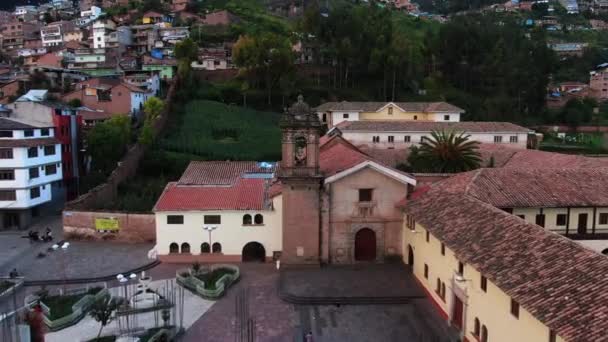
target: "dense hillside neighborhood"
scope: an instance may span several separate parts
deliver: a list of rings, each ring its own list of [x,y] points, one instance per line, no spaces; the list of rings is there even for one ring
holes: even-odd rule
[[[55,0],[47,1],[6,1],[0,4],[0,342],[153,341],[302,341],[599,342],[608,340],[608,92],[608,4],[600,0],[519,1],[335,0]]]

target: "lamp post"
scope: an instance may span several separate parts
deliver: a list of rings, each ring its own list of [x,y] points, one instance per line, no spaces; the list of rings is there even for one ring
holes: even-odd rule
[[[118,274],[116,277],[119,282],[119,283],[123,284],[125,300],[127,304],[125,305],[129,305],[128,288],[127,289],[128,283],[131,279],[132,280],[136,279],[136,274],[132,273],[127,277],[122,274]],[[129,319],[129,313],[125,314],[126,320],[126,330],[128,335],[130,335],[131,331]]]
[[[212,242],[211,235],[212,231],[216,230],[219,227],[217,226],[204,226],[203,229],[207,231],[208,231],[209,235],[209,247],[212,253]]]
[[[69,242],[63,242],[61,245],[57,244],[52,245],[51,248],[55,251],[56,251],[61,248],[62,252],[61,254],[60,252],[60,263],[62,271],[62,277],[63,283],[62,290],[63,294],[65,293],[66,289],[67,276],[65,262],[65,254],[67,251],[70,244]]]

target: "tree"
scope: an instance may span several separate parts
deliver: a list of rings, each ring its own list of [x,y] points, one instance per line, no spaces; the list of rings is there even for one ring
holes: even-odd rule
[[[98,322],[100,323],[100,328],[96,340],[98,340],[101,334],[103,328],[112,321],[112,313],[116,310],[118,306],[118,302],[113,298],[109,294],[100,298],[95,302],[93,304],[89,312],[89,315]]]
[[[182,41],[177,43],[175,46],[175,57],[180,60],[186,60],[190,62],[196,60],[198,57],[198,52],[199,48],[196,42],[190,38],[187,38]]]
[[[116,166],[116,162],[120,160],[126,150],[130,139],[131,129],[130,117],[126,115],[116,115],[106,121],[98,124],[87,134],[86,140],[89,154],[92,159],[92,168],[96,171],[100,171],[104,173],[111,171]]]
[[[481,157],[478,151],[479,142],[469,140],[470,136],[463,133],[457,133],[453,131],[432,131],[430,139],[424,139],[418,148],[412,148],[407,161],[415,172],[455,173],[469,171],[480,167]]]
[[[154,132],[153,127],[156,120],[160,115],[164,109],[164,105],[163,101],[156,97],[150,97],[144,104],[144,108],[145,118],[143,127],[139,137],[139,142],[145,145],[149,145],[153,142],[154,136]]]

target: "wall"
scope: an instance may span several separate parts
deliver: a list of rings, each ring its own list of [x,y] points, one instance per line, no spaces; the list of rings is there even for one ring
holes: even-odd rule
[[[430,132],[378,132],[372,131],[362,132],[358,132],[343,130],[341,135],[348,141],[356,145],[372,145],[378,148],[408,148],[413,145],[420,144],[422,137],[431,137]],[[527,133],[510,133],[506,132],[492,133],[480,133],[464,132],[471,135],[471,139],[483,143],[490,143],[494,144],[494,136],[502,136],[502,145],[514,148],[520,148],[525,149],[527,145]],[[517,143],[510,143],[510,136],[517,136]],[[380,137],[380,143],[373,143],[373,136]],[[388,143],[389,136],[394,136],[394,143]],[[409,136],[409,142],[405,142],[405,136]]]
[[[594,221],[593,208],[589,207],[585,208],[570,208],[570,216],[568,224],[568,234],[576,234],[577,230],[579,214],[587,214],[587,233],[591,234],[593,230],[593,226],[595,221],[595,232],[608,234],[608,224],[601,225],[599,219],[600,213],[608,213],[608,207],[600,208],[596,208],[595,219]],[[549,230],[561,234],[566,234],[566,225],[557,226],[557,214],[567,214],[568,212],[567,208],[543,208],[542,212],[545,216],[545,223],[544,227]],[[541,208],[516,208],[512,210],[514,215],[524,215],[524,219],[528,222],[536,224],[536,215],[541,213]]]
[[[194,260],[205,261],[219,261],[218,256],[205,253],[201,254],[201,243],[220,243],[222,247],[222,257],[227,261],[241,261],[241,254],[244,246],[250,242],[258,242],[264,246],[267,258],[271,258],[274,251],[282,251],[282,204],[280,196],[273,198],[274,210],[254,211],[233,211],[223,210],[219,211],[161,212],[156,212],[156,231],[157,241],[156,250],[160,256],[167,255],[172,256],[169,252],[170,243],[176,243],[181,246],[184,242],[190,245],[191,254],[179,261],[190,262]],[[219,227],[211,232],[211,238],[209,232],[204,230],[204,215],[221,215],[221,224],[215,226]],[[243,225],[243,218],[244,214],[250,214],[253,218],[255,214],[262,214],[264,219],[263,225]],[[167,224],[167,215],[184,215],[184,224]]]
[[[147,242],[154,242],[156,238],[155,229],[155,216],[152,214],[140,214],[113,212],[93,212],[64,210],[63,215],[63,227],[65,236],[69,239],[104,240],[110,240],[120,242],[138,243]],[[95,228],[95,218],[107,219],[108,218],[117,218],[120,229],[117,233],[104,233],[98,232]]]
[[[409,262],[407,254],[408,245],[412,245],[414,257],[413,273],[419,282],[425,289],[445,317],[450,320],[452,313],[455,293],[464,293],[464,324],[463,331],[469,342],[480,340],[472,334],[475,318],[479,319],[481,325],[486,325],[488,332],[488,341],[498,342],[525,341],[549,341],[549,328],[540,322],[520,305],[519,318],[514,317],[510,311],[510,297],[488,279],[487,284],[487,291],[483,291],[480,286],[481,274],[473,267],[465,264],[463,275],[466,281],[458,281],[454,279],[458,268],[458,260],[454,254],[449,248],[445,247],[445,255],[441,255],[441,242],[430,233],[430,241],[426,243],[426,228],[416,223],[415,232],[404,226],[403,231],[404,262]],[[438,277],[445,286],[445,301],[435,292]],[[428,265],[428,280],[424,276],[424,264]],[[564,341],[558,337],[557,341]]]
[[[329,232],[331,261],[335,263],[349,263],[354,262],[354,236],[360,228],[371,228],[376,234],[377,247],[376,252],[377,256],[376,260],[381,262],[386,254],[401,254],[401,232],[402,216],[400,211],[395,207],[395,203],[407,196],[408,186],[377,171],[369,168],[365,168],[359,171],[326,186],[329,191]],[[360,217],[359,212],[359,192],[361,188],[372,189],[373,215],[366,217]]]

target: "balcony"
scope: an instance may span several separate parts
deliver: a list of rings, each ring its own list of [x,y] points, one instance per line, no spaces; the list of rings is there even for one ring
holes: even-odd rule
[[[364,218],[373,217],[375,214],[377,206],[377,202],[373,201],[368,201],[370,202],[356,202],[354,206],[353,216],[356,217],[360,218]]]

